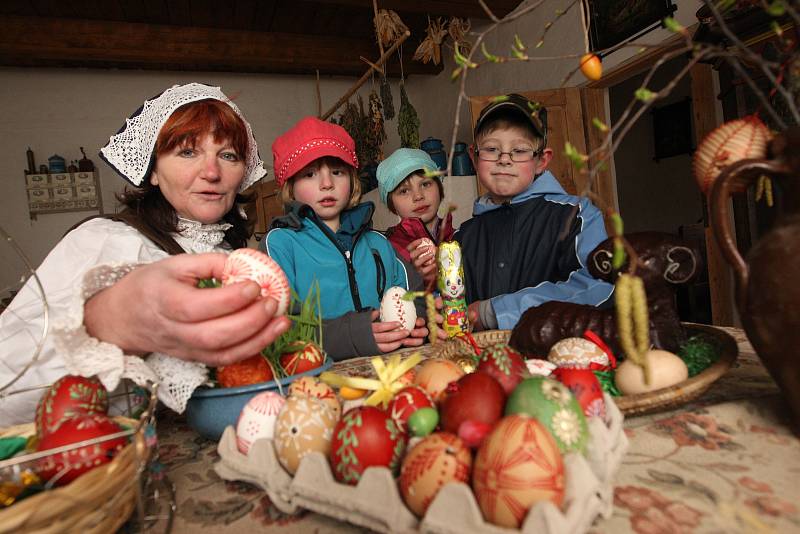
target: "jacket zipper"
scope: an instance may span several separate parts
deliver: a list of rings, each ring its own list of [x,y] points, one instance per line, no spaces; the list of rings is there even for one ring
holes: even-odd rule
[[[355,270],[352,261],[350,252],[343,249],[333,233],[325,224],[320,222],[313,217],[308,218],[316,224],[327,238],[333,243],[337,250],[341,253],[346,264],[351,297],[356,311],[360,312],[364,311],[361,302],[355,275]],[[353,244],[352,248],[355,249],[356,243],[366,229],[362,227],[353,239]]]

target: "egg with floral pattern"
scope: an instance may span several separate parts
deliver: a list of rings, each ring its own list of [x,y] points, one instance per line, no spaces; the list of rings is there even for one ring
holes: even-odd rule
[[[522,414],[537,419],[548,429],[555,439],[562,453],[575,452],[584,452],[588,441],[588,426],[583,410],[574,396],[566,386],[554,379],[546,377],[536,376],[522,381],[509,396],[505,410],[505,415]]]
[[[335,427],[331,447],[330,458],[334,475],[337,481],[356,486],[367,467],[375,466],[388,467],[396,476],[406,445],[406,433],[401,431],[388,412],[372,406],[360,406],[346,412]]]
[[[607,369],[610,365],[609,357],[600,346],[587,339],[583,338],[574,337],[560,340],[551,347],[547,359],[552,363],[559,367],[586,368]]]
[[[337,420],[341,414],[341,404],[338,399],[335,392],[331,387],[315,377],[308,376],[304,376],[292,382],[289,388],[289,396],[298,395],[305,395],[317,398],[329,405],[334,412]]]
[[[441,432],[426,437],[412,448],[404,458],[398,482],[401,494],[406,505],[418,516],[424,516],[429,506],[443,486],[451,482],[468,483],[471,471],[472,461],[470,450],[462,440],[453,434]]]
[[[400,429],[404,431],[407,429],[407,423],[412,414],[421,408],[434,407],[433,401],[425,390],[417,386],[408,386],[398,391],[389,403],[387,410]]]
[[[602,388],[594,372],[590,369],[557,368],[553,373],[553,377],[568,387],[578,401],[586,417],[591,417],[595,416],[605,419],[606,415],[606,408]]]
[[[283,467],[292,475],[296,472],[302,459],[311,452],[319,452],[326,456],[330,453],[332,434],[337,418],[332,408],[321,400],[310,396],[301,395],[289,397],[281,409],[276,422],[273,441],[277,458]]]
[[[481,353],[477,371],[481,371],[488,374],[500,383],[506,395],[510,394],[519,382],[528,375],[524,358],[515,350],[504,343],[497,343],[484,348]]]
[[[565,485],[563,460],[556,441],[540,421],[522,414],[507,416],[500,420],[482,444],[475,459],[472,480],[474,494],[485,519],[496,525],[516,529],[520,527],[530,508],[540,501],[548,501],[560,508],[564,498]]]
[[[408,292],[404,287],[394,286],[385,291],[381,300],[379,316],[381,322],[399,322],[402,328],[409,331],[414,329],[417,317],[415,304],[413,300],[406,300],[402,297]]]
[[[284,398],[277,393],[268,391],[259,394],[250,399],[240,413],[236,426],[236,438],[238,450],[243,454],[247,455],[253,443],[259,439],[272,439],[278,415],[285,402]]]

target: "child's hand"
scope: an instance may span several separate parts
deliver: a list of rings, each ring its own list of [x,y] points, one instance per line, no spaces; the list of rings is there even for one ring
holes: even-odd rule
[[[407,247],[411,257],[412,262],[416,270],[421,274],[426,285],[436,278],[437,270],[436,257],[437,247],[427,238],[421,238],[411,242]]]
[[[485,330],[485,326],[481,323],[479,309],[480,301],[475,301],[468,306],[468,319],[473,331],[478,331]]]
[[[376,310],[372,312],[372,332],[379,350],[383,353],[395,351],[403,345],[402,341],[409,337],[409,331],[402,328],[401,322],[381,322],[377,320],[379,317],[379,311]]]
[[[415,328],[410,331],[410,336],[402,341],[402,345],[406,347],[420,346],[424,343],[428,335],[428,330],[426,326],[426,319],[419,317],[416,320]]]

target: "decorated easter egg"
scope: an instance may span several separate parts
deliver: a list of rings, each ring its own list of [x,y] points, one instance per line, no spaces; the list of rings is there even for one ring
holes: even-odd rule
[[[315,377],[303,376],[292,382],[289,388],[289,396],[296,395],[305,395],[318,398],[329,406],[334,411],[337,421],[341,413],[341,404],[338,399],[334,390],[328,385]]]
[[[423,388],[431,397],[435,402],[439,401],[442,394],[449,383],[462,377],[465,373],[457,364],[451,361],[442,359],[429,359],[424,362],[419,369],[415,378],[415,384]]]
[[[356,486],[366,468],[374,466],[388,467],[396,476],[406,444],[406,434],[399,429],[388,412],[372,406],[361,406],[347,411],[335,427],[331,447],[330,458],[334,475],[337,481]]]
[[[284,315],[288,309],[290,298],[290,287],[285,274],[277,262],[265,254],[257,250],[249,248],[235,249],[227,258],[222,272],[222,284],[226,285],[248,280],[256,281],[261,288],[261,296],[272,298],[278,302],[277,315]]]
[[[480,447],[474,463],[472,485],[477,501],[485,519],[493,524],[510,528],[519,528],[530,508],[540,501],[550,501],[557,507],[561,506],[565,493],[564,467],[558,445],[545,427],[538,420],[522,415],[510,415],[501,419]]]
[[[423,250],[419,257],[421,258],[430,257],[435,260],[435,253],[436,247],[432,240],[428,238],[422,238],[416,247],[417,250]]]
[[[402,431],[407,430],[407,421],[412,414],[421,408],[434,407],[433,401],[426,391],[418,386],[408,386],[398,391],[389,403],[387,410],[395,422]]]
[[[606,408],[602,388],[594,372],[590,369],[558,368],[553,373],[553,377],[568,387],[579,403],[586,417],[591,417],[596,416],[605,419],[606,415]]]
[[[551,347],[547,360],[559,367],[584,368],[608,368],[610,364],[608,356],[598,345],[584,338],[573,337],[562,339]]]
[[[466,421],[476,421],[491,425],[501,418],[506,397],[504,390],[497,380],[488,374],[481,372],[475,372],[464,376],[457,381],[450,383],[446,389],[440,408],[441,427],[444,431],[457,434],[462,423]]]
[[[516,386],[527,374],[527,369],[523,357],[514,349],[503,343],[498,343],[489,346],[482,350],[477,370],[488,374],[498,381],[507,395],[511,393]]]
[[[643,369],[628,359],[618,366],[615,373],[615,384],[624,395],[629,395],[648,392],[674,385],[688,379],[688,369],[684,361],[675,354],[662,350],[651,350],[646,353],[646,357],[650,371],[650,384],[645,383]]]
[[[506,415],[521,414],[529,416],[538,420],[550,431],[562,453],[573,452],[584,452],[588,439],[588,426],[581,406],[566,386],[551,378],[535,376],[522,381],[508,398],[505,411]]]
[[[51,385],[41,398],[36,408],[35,421],[37,435],[41,437],[49,433],[64,419],[81,415],[105,415],[108,410],[108,393],[106,389],[97,377],[87,377],[68,375],[61,378]]]
[[[468,483],[472,465],[472,460],[469,448],[456,436],[449,433],[435,433],[426,437],[410,450],[403,461],[399,479],[399,488],[405,503],[417,516],[424,516],[429,506],[444,485],[451,482]]]
[[[769,128],[759,119],[756,114],[747,117],[726,122],[712,131],[702,140],[694,154],[692,163],[694,176],[702,192],[708,194],[722,169],[743,159],[758,158],[764,158],[771,135]],[[744,187],[739,186],[732,191],[737,192],[745,191]]]
[[[280,358],[280,363],[287,375],[293,375],[303,373],[319,367],[324,363],[324,356],[318,345],[309,341],[300,341],[293,344],[288,348],[288,352],[283,353]]]
[[[221,387],[225,388],[236,387],[261,383],[273,380],[274,376],[271,368],[265,358],[260,354],[255,355],[235,363],[217,368],[216,373],[217,381]]]
[[[312,452],[319,452],[326,456],[330,453],[332,433],[337,420],[336,414],[328,405],[318,398],[302,395],[289,397],[279,412],[274,431],[273,442],[277,458],[283,467],[292,475],[296,472],[303,457]]]
[[[128,439],[124,436],[49,455],[39,460],[37,472],[41,478],[59,486],[68,484],[83,474],[103,464],[110,462],[115,455],[126,446]],[[39,452],[105,436],[123,431],[122,427],[106,416],[96,414],[88,415],[84,414],[65,419],[47,434],[40,439],[37,448]]]
[[[398,286],[394,286],[385,291],[380,306],[380,322],[397,322],[401,323],[403,329],[410,330],[414,329],[417,317],[416,310],[413,300],[405,300],[401,297],[407,293],[406,289]]]
[[[247,455],[252,444],[258,439],[269,439],[273,438],[277,417],[286,400],[276,392],[263,392],[250,399],[240,413],[236,427],[237,447],[241,453]]]
[[[525,362],[527,371],[530,375],[539,376],[550,376],[557,367],[556,365],[546,360],[536,358],[526,359]]]

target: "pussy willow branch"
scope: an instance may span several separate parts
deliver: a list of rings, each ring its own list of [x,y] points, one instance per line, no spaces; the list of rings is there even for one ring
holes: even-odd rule
[[[766,64],[762,58],[751,50],[737,37],[726,23],[713,1],[707,0],[703,1],[710,9],[717,23],[725,35],[744,56],[751,62],[757,65],[764,74],[775,89],[777,89],[786,102],[788,108],[797,124],[800,124],[800,115],[793,96],[789,90],[785,88]]]

